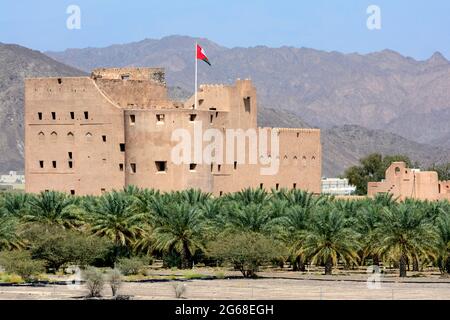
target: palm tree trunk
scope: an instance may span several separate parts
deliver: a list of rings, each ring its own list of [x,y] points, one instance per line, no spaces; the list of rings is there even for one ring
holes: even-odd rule
[[[407,257],[403,254],[402,253],[399,264],[400,270],[400,277],[406,277],[407,275]]]
[[[332,259],[333,258],[329,257],[326,262],[325,265],[325,275],[332,275],[332,269],[333,265],[332,263]]]
[[[450,273],[450,257],[447,257],[446,261],[445,262],[445,270],[449,275]]]
[[[419,261],[417,257],[415,255],[413,258],[413,271],[418,272],[419,270]]]
[[[182,259],[182,267],[183,269],[187,269],[190,268],[190,263],[191,257],[189,248],[187,243],[185,242],[183,242]]]
[[[373,265],[379,266],[380,262],[379,261],[379,256],[378,254],[374,254],[373,257]]]

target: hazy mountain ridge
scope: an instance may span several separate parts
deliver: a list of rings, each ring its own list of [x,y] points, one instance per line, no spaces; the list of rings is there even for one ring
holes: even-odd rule
[[[62,62],[88,71],[97,66],[166,66],[168,83],[172,85],[187,88],[192,87],[194,71],[193,56],[193,45],[196,40],[205,48],[212,63],[212,68],[200,63],[199,76],[200,82],[223,83],[233,82],[237,78],[252,78],[258,90],[259,101],[264,105],[288,110],[298,115],[311,125],[325,128],[347,124],[354,124],[373,129],[382,129],[396,133],[419,142],[430,142],[450,134],[449,118],[429,115],[450,112],[450,62],[438,52],[425,61],[419,61],[390,50],[386,50],[364,55],[355,53],[349,54],[291,47],[270,48],[266,46],[227,48],[206,39],[197,39],[184,36],[170,36],[159,40],[147,39],[143,41],[103,48],[71,49],[61,52],[47,52],[50,56]],[[415,116],[429,118],[439,130],[426,127],[417,131],[417,125],[411,125],[402,119]]]

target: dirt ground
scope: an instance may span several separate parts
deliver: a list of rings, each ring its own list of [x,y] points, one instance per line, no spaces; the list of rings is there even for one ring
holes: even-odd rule
[[[276,272],[260,272],[260,279],[246,279],[240,278],[238,273],[232,271],[226,272],[221,276],[233,277],[229,279],[188,279],[180,280],[183,275],[192,274],[192,271],[175,271],[155,270],[150,272],[146,279],[139,282],[124,282],[119,291],[120,295],[129,295],[133,299],[175,299],[175,286],[179,284],[184,285],[186,290],[183,298],[212,300],[217,299],[229,300],[238,299],[243,300],[262,299],[328,300],[379,299],[386,300],[429,299],[450,300],[450,279],[441,277],[438,273],[430,273],[426,275],[417,274],[405,279],[398,278],[394,273],[381,275],[379,282],[367,284],[368,275],[362,271],[349,273],[342,272],[332,276],[325,276],[318,273]],[[61,284],[49,284],[40,286],[0,286],[0,299],[79,299],[87,294],[84,284],[72,286]],[[210,270],[195,270],[197,274],[207,275],[215,273]],[[111,296],[110,290],[106,285],[102,295],[107,298]],[[167,275],[174,277],[180,276],[179,280],[168,280]]]

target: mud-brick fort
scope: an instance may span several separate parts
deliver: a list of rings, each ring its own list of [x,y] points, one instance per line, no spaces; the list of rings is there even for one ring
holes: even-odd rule
[[[196,188],[219,195],[248,187],[269,189],[296,188],[320,193],[322,155],[319,129],[291,129],[275,128],[279,138],[279,169],[276,175],[261,175],[261,164],[234,163],[192,163],[174,164],[171,160],[171,151],[177,143],[171,140],[174,129],[183,128],[193,133],[196,122],[202,122],[203,129],[212,128],[224,131],[229,128],[262,130],[257,128],[257,103],[256,90],[250,80],[237,80],[234,85],[204,85],[199,88],[196,105],[194,96],[184,102],[172,101],[168,98],[164,70],[157,68],[94,69],[90,77],[42,78],[25,79],[25,159],[26,191],[34,193],[47,190],[57,190],[78,195],[97,195],[114,189],[118,190],[129,185],[166,191]]]

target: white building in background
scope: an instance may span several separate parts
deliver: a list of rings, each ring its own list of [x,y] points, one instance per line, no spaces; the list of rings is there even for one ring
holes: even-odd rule
[[[0,175],[0,184],[24,184],[25,182],[25,176],[23,175],[18,175],[16,171],[10,171],[9,174],[5,175]]]
[[[348,179],[334,178],[323,178],[321,184],[321,190],[323,194],[336,195],[338,196],[343,195],[352,195],[356,190],[356,186],[350,185]]]

